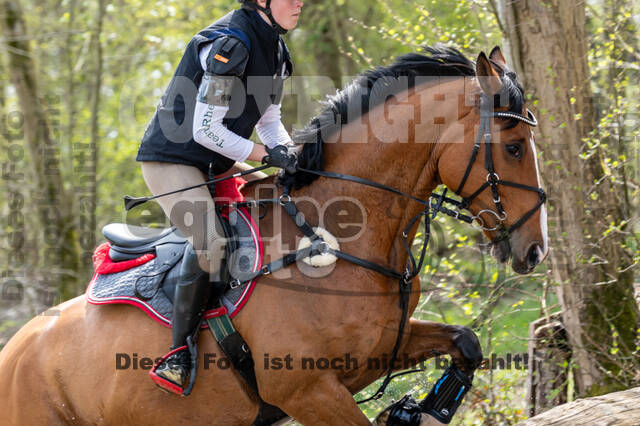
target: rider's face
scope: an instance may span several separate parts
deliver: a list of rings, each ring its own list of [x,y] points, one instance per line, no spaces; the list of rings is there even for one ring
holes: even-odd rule
[[[272,12],[274,18],[279,25],[286,30],[291,30],[297,26],[298,21],[304,2],[301,0],[272,0],[270,5]],[[266,5],[266,0],[259,0],[258,3],[265,8]]]

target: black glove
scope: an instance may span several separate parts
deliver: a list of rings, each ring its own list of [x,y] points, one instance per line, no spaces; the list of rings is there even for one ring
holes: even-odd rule
[[[286,146],[282,145],[276,145],[275,147],[271,148],[266,147],[267,156],[263,157],[262,163],[271,166],[281,168],[292,174],[296,172],[297,168],[297,158],[295,154],[289,152]]]

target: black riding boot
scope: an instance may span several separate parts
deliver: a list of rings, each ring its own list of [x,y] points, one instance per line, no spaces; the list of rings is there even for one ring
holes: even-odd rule
[[[154,382],[163,389],[182,395],[191,366],[190,353],[187,347],[187,336],[194,336],[200,325],[210,297],[212,287],[209,281],[209,274],[201,270],[193,246],[187,244],[181,266],[180,275],[181,280],[176,286],[173,306],[172,333],[173,344],[170,352],[166,355],[164,360],[152,371],[151,376]]]

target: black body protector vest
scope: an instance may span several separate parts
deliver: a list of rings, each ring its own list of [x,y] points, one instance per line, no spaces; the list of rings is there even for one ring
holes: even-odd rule
[[[206,174],[212,162],[215,175],[225,172],[233,165],[234,161],[199,144],[193,139],[193,124],[195,107],[204,74],[199,56],[203,43],[214,42],[207,60],[207,78],[218,75],[229,84],[228,93],[223,94],[230,109],[222,122],[229,130],[245,138],[250,137],[256,124],[269,105],[281,103],[284,81],[292,72],[292,65],[287,47],[280,35],[253,10],[240,9],[231,12],[194,36],[188,45],[172,79],[161,100],[153,117],[147,127],[138,152],[137,161],[154,161],[194,165]]]

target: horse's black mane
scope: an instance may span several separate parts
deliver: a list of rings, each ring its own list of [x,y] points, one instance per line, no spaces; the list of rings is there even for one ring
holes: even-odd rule
[[[344,125],[367,113],[370,109],[386,101],[388,97],[427,81],[425,78],[476,76],[475,64],[455,48],[438,46],[424,48],[425,54],[412,53],[401,56],[390,66],[381,66],[363,73],[343,89],[324,101],[325,109],[303,129],[295,133],[294,138],[295,143],[304,145],[298,157],[299,166],[313,170],[324,170],[323,143]],[[504,94],[508,96],[510,111],[521,113],[524,102],[523,90],[514,72],[508,69],[500,69],[500,65],[493,63],[504,74],[502,78]],[[282,184],[298,188],[310,184],[317,176],[298,171],[295,175],[286,174],[279,179]],[[514,127],[518,123],[514,119],[507,127]],[[389,84],[375,84],[382,82]]]

